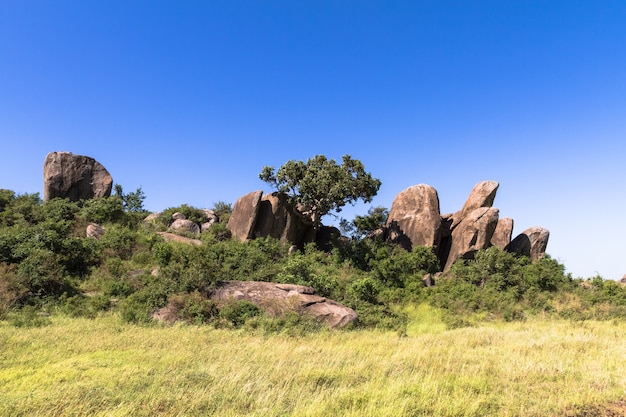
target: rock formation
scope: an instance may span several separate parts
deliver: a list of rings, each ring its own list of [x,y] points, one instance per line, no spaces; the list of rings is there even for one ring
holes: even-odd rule
[[[162,236],[165,241],[173,241],[182,243],[195,245],[199,246],[202,245],[202,241],[198,239],[194,239],[167,232],[156,232],[161,236]]]
[[[86,236],[89,237],[93,238],[98,239],[104,235],[105,231],[103,227],[95,223],[91,223],[87,226],[86,231]]]
[[[254,237],[254,232],[262,196],[262,190],[252,192],[241,197],[235,202],[230,218],[227,225],[232,234],[232,237],[242,241],[246,241]]]
[[[110,196],[112,188],[113,181],[111,176],[104,166],[91,157],[76,155],[69,152],[51,152],[46,157],[44,164],[44,201],[58,197],[76,201]]]
[[[368,238],[387,241],[401,246],[408,250],[415,246],[434,246],[443,271],[447,271],[456,260],[463,259],[472,259],[475,252],[493,246],[522,255],[529,256],[533,262],[544,256],[549,233],[546,229],[529,229],[511,242],[514,221],[510,218],[499,219],[499,209],[492,207],[499,185],[497,181],[482,181],[474,186],[462,208],[455,213],[440,215],[438,192],[429,185],[421,184],[410,187],[399,193],[394,200],[385,227],[371,233]],[[289,204],[287,196],[275,193],[262,196],[260,190],[239,198],[235,204],[228,226],[234,237],[243,241],[258,237],[271,236],[299,247],[306,242],[316,242],[320,248],[331,249],[330,242],[343,241],[337,229],[321,227],[316,231],[306,217]]]
[[[211,292],[210,296],[213,300],[224,302],[242,300],[249,301],[261,308],[269,314],[275,316],[279,316],[289,311],[310,315],[316,319],[332,327],[344,327],[359,320],[355,311],[335,301],[316,295],[313,288],[299,285],[265,282],[225,281]]]
[[[256,237],[263,237],[270,236],[293,244],[298,245],[305,241],[312,241],[314,232],[312,223],[307,221],[289,202],[287,194],[275,193],[264,195],[261,200],[258,215],[253,234]]]
[[[498,221],[499,210],[491,207],[481,207],[473,210],[466,215],[460,223],[458,223],[451,233],[451,241],[450,250],[447,256],[443,270],[447,271],[457,259],[472,259],[475,252],[482,249],[486,249],[489,245]]]
[[[420,184],[408,188],[398,194],[393,202],[388,219],[387,226],[392,232],[391,240],[409,249],[413,246],[439,246],[440,239],[441,218],[437,191],[431,186],[424,184]]]
[[[512,234],[513,230],[514,222],[512,218],[503,218],[499,219],[495,230],[491,239],[491,246],[495,246],[503,250],[511,241]]]
[[[539,227],[531,227],[523,232],[510,242],[505,248],[506,251],[530,257],[532,263],[544,257],[549,237],[549,230]]]
[[[178,218],[169,226],[171,230],[188,233],[196,236],[200,234],[200,228],[197,224],[190,220],[183,218]]]
[[[492,207],[499,185],[497,181],[482,181],[474,186],[462,208],[455,213],[440,215],[437,192],[430,186],[422,184],[411,187],[399,193],[393,203],[386,227],[371,235],[400,245],[410,250],[413,245],[434,246],[444,271],[448,270],[457,259],[471,259],[476,251],[494,246],[513,252],[530,256],[533,262],[544,256],[547,239],[544,235],[530,232],[522,237],[518,237],[514,244],[511,240],[514,221],[510,218],[498,219],[499,210]]]
[[[453,220],[451,226],[451,231],[455,228],[457,224],[461,222],[467,215],[477,208],[486,207],[492,207],[494,202],[497,190],[499,187],[499,183],[495,181],[481,181],[473,187],[467,200],[461,210],[456,213],[452,216]]]

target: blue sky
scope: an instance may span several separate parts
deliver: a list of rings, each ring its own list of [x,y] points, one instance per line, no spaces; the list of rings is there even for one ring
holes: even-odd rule
[[[360,160],[383,184],[372,205],[391,206],[394,196],[411,185],[426,183],[438,189],[442,213],[459,210],[473,186],[482,179],[501,182],[495,204],[501,216],[515,218],[514,235],[533,225],[551,230],[548,253],[565,264],[574,277],[602,276],[616,280],[626,273],[626,225],[622,211],[626,205],[624,157],[626,153],[626,2],[620,1],[272,1],[63,1],[3,0],[0,6],[0,186],[22,193],[43,192],[42,165],[48,151],[68,151],[97,158],[128,192],[143,187],[147,208],[154,211],[183,204],[210,208],[216,201],[234,202],[239,196],[258,189],[271,190],[256,177],[264,165],[279,166],[286,161],[322,154],[338,160],[346,153]],[[348,219],[366,212],[369,205],[356,205],[340,213]]]

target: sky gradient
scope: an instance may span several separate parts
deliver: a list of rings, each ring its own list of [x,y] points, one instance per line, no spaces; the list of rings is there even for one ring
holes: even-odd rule
[[[626,223],[621,213],[626,205],[624,158],[626,151],[626,2],[622,1],[322,1],[60,1],[5,0],[0,3],[0,187],[23,193],[43,192],[42,165],[48,151],[67,151],[96,158],[128,192],[142,186],[148,210],[156,211],[186,203],[201,208],[222,201],[233,203],[239,196],[255,190],[272,191],[257,178],[264,164],[277,167],[291,159],[304,160],[319,153],[338,160],[346,153],[359,160],[383,184],[372,204],[345,208],[341,215],[349,220],[373,206],[391,207],[395,195],[409,186],[425,182],[438,190],[442,214],[459,210],[476,182],[493,179],[501,183],[495,202],[501,216],[515,219],[514,237],[528,227],[541,226],[551,231],[547,253],[562,262],[575,278],[597,275],[616,280],[626,274]]]

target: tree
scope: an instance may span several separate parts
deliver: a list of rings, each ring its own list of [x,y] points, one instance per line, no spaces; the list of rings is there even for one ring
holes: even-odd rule
[[[119,184],[115,184],[114,187],[115,196],[121,197],[125,211],[130,212],[145,212],[143,205],[145,199],[145,195],[141,187],[137,188],[135,192],[125,193],[123,191],[123,187]]]
[[[309,217],[317,230],[321,222],[321,217],[333,211],[340,212],[343,206],[349,203],[353,204],[360,199],[368,204],[377,193],[381,184],[380,180],[372,177],[370,173],[365,172],[363,164],[358,160],[352,159],[350,155],[343,156],[341,165],[323,155],[316,155],[305,162],[292,160],[287,162],[276,171],[273,167],[265,166],[260,174],[259,178],[275,187],[277,191],[288,195],[292,204],[303,214]]]

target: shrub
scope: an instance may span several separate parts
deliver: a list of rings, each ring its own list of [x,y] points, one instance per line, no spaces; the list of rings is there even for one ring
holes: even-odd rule
[[[257,305],[245,300],[240,300],[238,301],[234,301],[224,305],[219,310],[219,317],[226,321],[229,324],[235,327],[239,327],[245,324],[248,319],[262,315],[263,311]]]

